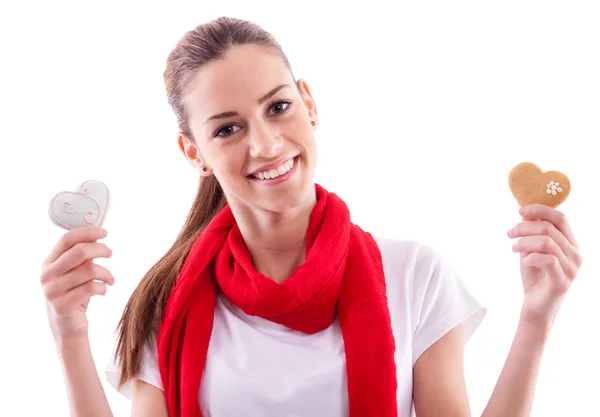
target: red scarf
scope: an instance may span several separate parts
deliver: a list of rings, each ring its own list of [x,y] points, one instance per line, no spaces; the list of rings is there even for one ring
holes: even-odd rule
[[[217,291],[221,292],[247,314],[258,316],[308,334],[312,334],[327,329],[338,315],[345,348],[350,417],[394,417],[398,415],[396,399],[396,368],[394,360],[395,344],[391,328],[381,256],[377,245],[371,235],[350,222],[349,211],[343,200],[316,184],[317,202],[311,214],[306,239],[306,261],[281,285],[256,271],[229,206],[225,207],[211,222],[194,244],[169,298],[158,336],[158,363],[170,417],[201,417],[198,396],[212,330]]]

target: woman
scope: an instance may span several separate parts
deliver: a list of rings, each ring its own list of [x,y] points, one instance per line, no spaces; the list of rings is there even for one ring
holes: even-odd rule
[[[127,304],[121,320],[116,359],[106,369],[110,383],[131,399],[133,416],[409,416],[413,405],[418,417],[470,416],[463,370],[463,347],[485,315],[485,309],[475,300],[435,251],[416,242],[390,240],[372,236],[350,222],[349,210],[341,199],[313,182],[316,159],[314,131],[318,125],[318,111],[306,81],[296,81],[286,57],[273,37],[254,24],[236,19],[221,18],[188,32],[169,56],[165,76],[168,97],[179,124],[178,147],[201,176],[197,196],[185,225],[171,248],[145,276]],[[525,296],[514,344],[483,416],[528,416],[543,347],[562,300],[582,262],[565,216],[543,205],[522,208],[523,219],[508,235],[520,239],[513,250],[520,253]],[[91,295],[103,294],[114,281],[109,271],[93,263],[95,258],[112,256],[109,248],[97,241],[107,235],[100,228],[84,228],[66,232],[44,263],[42,282],[48,301],[48,315],[63,365],[73,416],[112,416],[90,353],[85,312]]]

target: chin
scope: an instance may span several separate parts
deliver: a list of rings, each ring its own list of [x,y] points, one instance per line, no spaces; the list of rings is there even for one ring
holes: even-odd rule
[[[301,180],[294,184],[289,184],[276,190],[268,190],[268,193],[259,193],[263,195],[255,195],[253,199],[256,206],[268,211],[276,213],[284,213],[302,208],[310,199],[311,193],[315,193],[315,187],[313,182]]]
[[[306,185],[299,187],[290,187],[277,193],[272,193],[275,195],[269,196],[268,200],[259,198],[256,205],[260,206],[269,211],[279,213],[284,213],[303,207],[309,199],[309,193],[312,189],[314,193],[314,184],[309,190]]]

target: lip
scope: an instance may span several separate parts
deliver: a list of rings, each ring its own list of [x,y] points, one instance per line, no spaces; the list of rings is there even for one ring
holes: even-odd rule
[[[299,161],[300,156],[294,157],[294,163],[293,167],[289,171],[284,174],[279,176],[274,179],[265,180],[261,180],[253,176],[249,176],[248,179],[254,183],[266,186],[273,186],[277,185],[286,181],[293,176],[298,167]]]
[[[289,156],[281,158],[280,159],[268,164],[263,165],[254,171],[249,174],[249,176],[252,176],[261,172],[276,168],[281,165],[285,162],[292,159],[294,159],[299,155],[294,155],[296,156]]]

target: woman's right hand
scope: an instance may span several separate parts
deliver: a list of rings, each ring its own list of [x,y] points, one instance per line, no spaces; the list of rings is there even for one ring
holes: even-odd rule
[[[95,258],[108,258],[112,257],[112,251],[104,244],[96,241],[106,236],[104,229],[94,226],[90,226],[69,230],[59,240],[43,263],[40,277],[43,291],[47,301],[47,313],[53,336],[57,340],[81,336],[87,336],[88,324],[86,312],[91,297],[95,295],[104,295],[107,290],[107,285],[114,285],[114,278],[108,269],[93,263]]]

